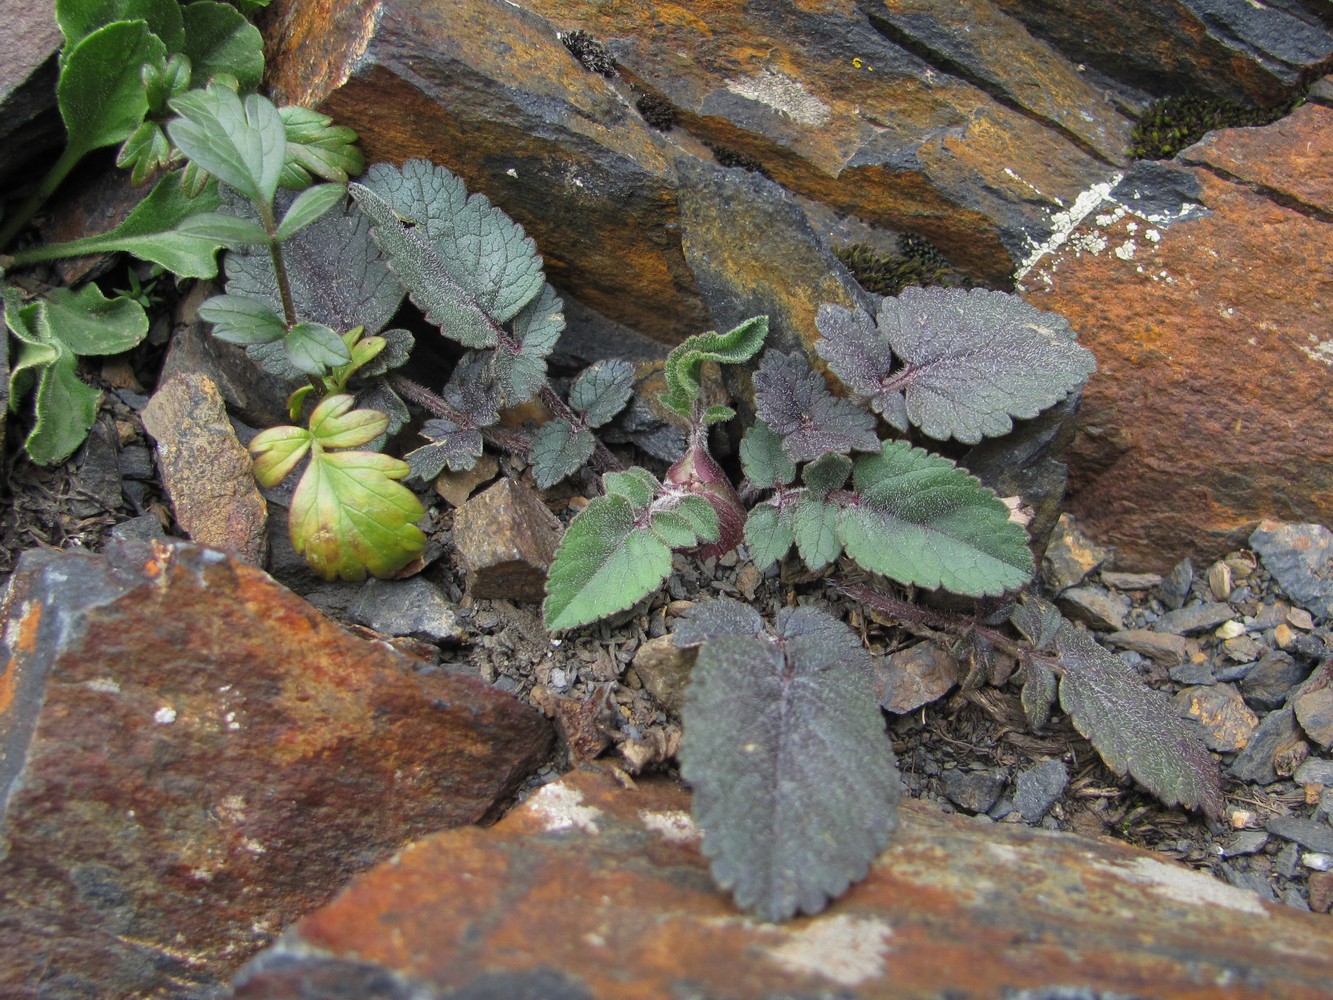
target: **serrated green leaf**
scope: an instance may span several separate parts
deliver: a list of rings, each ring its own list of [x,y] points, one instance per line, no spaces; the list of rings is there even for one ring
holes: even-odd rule
[[[755,402],[759,418],[783,439],[783,447],[790,460],[799,463],[809,461],[829,453],[878,450],[874,417],[847,400],[836,398],[829,392],[822,376],[812,370],[804,356],[768,350],[754,377]]]
[[[698,543],[698,538],[689,521],[674,511],[664,510],[653,513],[650,520],[650,528],[659,540],[672,549],[679,550],[691,548]]]
[[[701,497],[681,497],[673,507],[656,510],[651,514],[650,527],[659,539],[673,549],[678,550],[694,548],[703,543],[714,542],[719,538],[719,523],[717,513],[709,502]]]
[[[224,341],[240,345],[263,344],[281,340],[287,333],[285,323],[269,306],[256,300],[234,295],[212,296],[201,304],[198,310],[199,317],[214,326],[213,335]]]
[[[604,360],[589,366],[572,383],[569,393],[569,405],[582,413],[587,426],[596,428],[610,421],[623,409],[632,394],[635,375],[634,367],[624,360]]]
[[[807,492],[800,496],[795,505],[792,526],[795,541],[802,559],[810,570],[819,571],[841,555],[842,545],[837,532],[838,508]]]
[[[595,439],[587,428],[574,428],[564,420],[556,419],[543,424],[534,439],[528,456],[536,483],[541,489],[546,489],[578,469],[591,457],[595,449]]]
[[[143,20],[113,21],[89,33],[68,50],[57,87],[58,106],[68,134],[67,147],[61,159],[77,161],[92,150],[121,143],[139,126],[148,110],[147,98],[141,76],[144,63],[165,61],[166,47]]]
[[[984,436],[1003,435],[1013,428],[1013,418],[1031,418],[1077,389],[1096,368],[1092,353],[1077,344],[1067,322],[1058,315],[1035,308],[1013,294],[993,290],[912,287],[880,303],[877,332],[866,330],[868,317],[835,307],[822,307],[817,321],[823,338],[816,348],[848,386],[871,397],[872,406],[902,431],[908,420],[932,437],[974,444]],[[886,344],[903,364],[900,371],[881,370],[885,348],[866,347],[867,335],[871,344]]]
[[[720,363],[737,364],[747,362],[759,351],[768,332],[768,316],[757,316],[743,322],[725,334],[712,331],[690,337],[669,354],[664,366],[664,377],[669,391],[660,397],[663,404],[681,416],[690,417],[693,402],[701,397],[700,373],[703,364],[710,361]]]
[[[252,439],[248,449],[254,458],[254,474],[257,481],[266,488],[275,487],[293,471],[310,450],[312,436],[307,429],[290,426],[280,426],[263,430]]]
[[[685,520],[699,543],[707,543],[716,542],[720,536],[720,518],[714,505],[705,497],[695,495],[679,497],[676,501],[672,511]]]
[[[297,369],[307,374],[319,376],[338,366],[350,362],[350,355],[345,344],[335,331],[323,324],[303,322],[293,326],[283,337],[283,344],[288,361]]]
[[[745,476],[753,485],[761,489],[767,489],[788,485],[794,481],[796,474],[796,466],[782,448],[782,438],[774,432],[761,420],[756,419],[745,433],[740,446],[740,456]]]
[[[602,477],[603,487],[607,495],[622,497],[627,501],[635,512],[647,509],[654,499],[661,491],[661,485],[651,473],[640,467],[635,466],[625,471],[607,473]]]
[[[175,52],[183,43],[183,24],[181,6],[177,0],[56,0],[54,7],[55,18],[64,38],[65,52],[61,55],[67,59],[73,46],[97,30],[114,22],[141,21],[161,40],[165,48]]]
[[[839,454],[829,454],[805,466],[802,472],[802,480],[812,494],[821,500],[833,491],[839,489],[845,484],[853,466],[852,460],[845,455]]]
[[[1079,732],[1088,739],[1107,765],[1118,775],[1129,774],[1168,806],[1179,804],[1198,809],[1214,819],[1221,815],[1223,802],[1217,765],[1202,743],[1186,729],[1167,694],[1150,688],[1123,661],[1098,645],[1091,635],[1064,620],[1054,639],[1055,650],[1065,671],[1060,680],[1060,703]]]
[[[65,288],[53,288],[49,295],[45,306],[53,336],[74,354],[80,356],[112,355],[122,353],[138,345],[147,335],[149,324],[147,314],[138,302],[124,297],[106,298],[94,284],[87,284],[75,291]]]
[[[853,484],[859,499],[842,507],[836,528],[847,552],[862,567],[903,582],[930,588],[942,587],[960,594],[979,596],[1022,587],[1035,570],[1023,528],[1010,520],[1006,506],[989,490],[949,460],[899,442],[886,442],[880,455],[860,457],[855,464]]]
[[[385,201],[398,218],[410,222],[429,244],[450,277],[467,295],[470,301],[497,324],[506,323],[543,290],[545,280],[534,243],[514,221],[481,194],[468,194],[462,181],[445,168],[426,160],[408,160],[400,169],[380,163],[370,169],[363,184]]]
[[[400,222],[391,205],[368,187],[353,183],[348,188],[361,210],[371,220],[374,240],[392,262],[392,269],[406,288],[411,299],[444,334],[467,347],[478,348],[494,347],[498,341],[500,327],[453,276],[427,237],[416,228],[408,229]]]
[[[562,301],[549,284],[543,288],[542,293],[527,304],[514,318],[512,325],[514,345],[499,345],[494,352],[493,371],[506,406],[513,406],[532,398],[546,381],[547,370],[545,360],[554,348],[565,326]]]
[[[547,629],[555,630],[575,628],[625,610],[663,584],[671,569],[671,550],[653,535],[647,526],[637,524],[635,512],[624,496],[595,497],[569,524],[548,574],[543,616]]]
[[[343,184],[328,183],[311,187],[302,192],[285,212],[277,230],[277,240],[282,241],[289,240],[298,232],[314,222],[329,211],[344,198],[346,190]]]
[[[763,570],[786,555],[795,541],[794,517],[795,513],[795,503],[779,506],[767,503],[754,506],[747,515],[744,532],[744,540],[749,550],[751,559],[757,569]]]
[[[191,60],[194,86],[201,87],[217,74],[226,73],[234,76],[243,92],[249,92],[258,88],[262,80],[264,65],[262,34],[241,13],[228,4],[195,0],[182,8],[184,41],[180,51]]]
[[[187,219],[181,224],[180,229],[185,235],[223,245],[231,249],[239,249],[250,246],[263,245],[266,249],[273,241],[262,225],[256,221],[220,212],[208,212],[195,215]]]
[[[398,481],[410,473],[408,463],[369,451],[326,451],[313,446],[310,462],[293,496],[288,518],[292,545],[318,575],[326,579],[363,580],[367,574],[388,578],[420,555],[425,545],[425,535],[415,524],[425,513],[418,498]]]
[[[168,123],[167,130],[172,140],[189,159],[257,205],[272,206],[285,157],[286,131],[276,108],[267,98],[253,94],[243,100],[225,86],[211,85],[205,90],[194,90],[171,100],[171,107],[180,117]]]
[[[36,464],[50,466],[64,461],[83,443],[96,418],[101,393],[84,383],[77,375],[77,359],[71,352],[61,350],[51,363],[42,366],[38,374],[35,401],[35,424],[24,443],[25,451]]]
[[[682,715],[685,733],[680,752],[682,774],[693,788],[693,819],[705,831],[703,846],[716,881],[734,893],[737,904],[765,920],[782,921],[799,912],[815,913],[867,872],[894,828],[899,785],[893,754],[870,682],[867,658],[855,634],[831,616],[812,608],[784,609],[779,619],[779,636],[721,635],[700,647]]]

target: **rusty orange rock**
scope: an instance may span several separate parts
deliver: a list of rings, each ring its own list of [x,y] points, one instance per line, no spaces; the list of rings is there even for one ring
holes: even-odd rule
[[[22,559],[3,606],[0,690],[13,693],[0,718],[0,996],[132,998],[215,995],[235,968],[297,917],[327,901],[349,877],[425,833],[491,816],[548,751],[551,728],[536,712],[467,678],[427,672],[386,645],[352,637],[259,571],[215,551],[192,546],[125,545],[102,557],[80,552],[33,551]]]
[[[711,884],[684,790],[665,779],[645,779],[629,790],[598,772],[577,772],[540,790],[491,830],[463,829],[426,838],[357,880],[331,905],[302,921],[282,942],[247,966],[235,983],[237,1000],[282,1000],[313,995],[350,1000],[372,981],[388,996],[408,995],[408,986],[445,995],[517,995],[588,1000],[652,1000],[671,996],[897,998],[1104,995],[1204,998],[1254,996],[1309,1000],[1326,996],[1333,926],[1326,918],[1263,902],[1259,896],[1126,845],[1004,824],[979,825],[915,801],[904,806],[903,824],[866,879],[820,915],[773,926],[743,915]]]

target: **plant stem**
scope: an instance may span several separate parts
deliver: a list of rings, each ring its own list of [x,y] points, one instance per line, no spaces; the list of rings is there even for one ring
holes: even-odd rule
[[[474,426],[469,417],[458,410],[440,396],[417,383],[400,375],[391,375],[388,379],[390,386],[405,399],[418,405],[435,415],[449,420],[460,426]],[[495,426],[477,428],[485,441],[512,454],[526,455],[531,445],[530,439],[522,433]]]
[[[268,247],[274,270],[275,280],[281,299],[286,325],[289,331],[298,323],[298,319],[280,242],[277,238],[277,223],[271,206],[256,201],[263,226],[269,237]]]
[[[561,399],[548,383],[543,383],[540,390],[540,399],[556,416],[567,421],[570,425],[576,428],[583,426],[581,418]],[[598,438],[594,434],[594,455],[596,464],[601,472],[623,471],[623,466]]]

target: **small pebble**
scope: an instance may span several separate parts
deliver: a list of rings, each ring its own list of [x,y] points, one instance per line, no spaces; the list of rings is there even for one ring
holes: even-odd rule
[[[1222,854],[1226,857],[1231,857],[1255,854],[1262,849],[1268,841],[1269,836],[1264,830],[1247,830],[1234,835],[1222,848]]]
[[[1225,561],[1217,561],[1209,568],[1208,575],[1209,590],[1214,599],[1218,601],[1226,601],[1230,595],[1232,590],[1232,575],[1230,567]]]
[[[1312,870],[1323,872],[1333,871],[1333,854],[1318,852],[1308,852],[1301,855],[1301,861],[1304,866]]]
[[[1245,829],[1254,827],[1256,824],[1256,815],[1253,811],[1237,809],[1231,812],[1230,817],[1230,822],[1233,829]]]
[[[1246,627],[1241,623],[1233,619],[1225,622],[1217,628],[1214,634],[1220,639],[1227,640],[1243,636],[1246,632]]]
[[[1293,608],[1288,612],[1287,621],[1293,626],[1304,631],[1309,631],[1314,627],[1313,616],[1307,611],[1300,608]]]

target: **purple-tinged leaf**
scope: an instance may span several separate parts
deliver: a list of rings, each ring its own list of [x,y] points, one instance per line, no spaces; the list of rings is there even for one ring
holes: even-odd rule
[[[851,631],[822,611],[804,608],[784,611],[779,621],[779,638],[748,633],[745,612],[727,608],[722,615],[739,620],[738,634],[705,635],[720,630],[707,620],[695,631],[704,635],[683,712],[685,733],[680,752],[682,774],[694,789],[694,820],[705,831],[703,846],[718,884],[733,891],[737,904],[765,920],[785,920],[799,912],[816,913],[867,871],[894,828],[899,785],[893,754],[871,684],[868,657]]]
[[[816,325],[822,337],[815,344],[816,350],[842,382],[854,393],[867,397],[877,397],[894,366],[894,356],[869,315],[862,309],[851,310],[840,306],[824,304],[817,310]]]
[[[438,418],[426,421],[421,430],[421,435],[428,439],[428,443],[408,453],[404,458],[412,469],[412,478],[428,482],[438,477],[446,466],[453,471],[461,471],[472,468],[483,451],[483,437],[478,429],[470,427],[461,427],[448,419]]]
[[[763,619],[753,607],[731,598],[725,597],[695,604],[681,617],[672,633],[673,644],[679,649],[697,645],[724,635],[761,636],[766,632]]]
[[[634,367],[626,361],[616,359],[600,361],[586,368],[574,381],[569,390],[569,405],[582,413],[588,427],[596,428],[610,421],[623,409],[632,394],[635,375]]]
[[[832,396],[821,375],[811,369],[803,357],[771,350],[766,352],[754,379],[756,403],[759,418],[783,439],[784,451],[793,462],[806,462],[826,454],[878,450],[879,442],[874,431],[874,418],[851,402]]]

